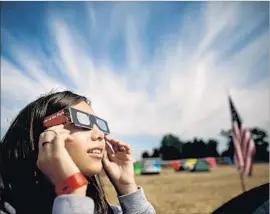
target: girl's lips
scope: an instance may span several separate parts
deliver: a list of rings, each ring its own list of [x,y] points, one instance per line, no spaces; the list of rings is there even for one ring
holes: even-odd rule
[[[103,157],[103,153],[97,154],[99,153],[88,153],[89,156],[97,159],[102,159]]]

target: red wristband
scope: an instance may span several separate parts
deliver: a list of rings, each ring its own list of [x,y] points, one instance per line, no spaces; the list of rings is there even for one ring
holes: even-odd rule
[[[65,194],[69,194],[71,193],[78,188],[86,184],[88,184],[88,182],[87,180],[81,172],[77,172],[79,173],[76,173],[67,178],[63,181],[56,185],[55,190],[57,195]]]

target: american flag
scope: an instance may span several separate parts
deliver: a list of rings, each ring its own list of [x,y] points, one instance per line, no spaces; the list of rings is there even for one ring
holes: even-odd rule
[[[240,117],[236,110],[236,109],[230,96],[229,97],[229,102],[232,118],[232,135],[234,146],[234,161],[239,172],[241,176],[251,176],[252,172],[253,158],[256,152],[256,149],[255,144],[252,138],[252,136],[248,128],[245,128],[243,125]]]

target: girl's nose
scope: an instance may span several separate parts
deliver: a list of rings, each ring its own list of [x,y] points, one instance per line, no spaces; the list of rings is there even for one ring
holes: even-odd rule
[[[96,125],[94,125],[92,130],[92,134],[91,136],[92,140],[103,140],[105,136],[104,132],[99,129]]]

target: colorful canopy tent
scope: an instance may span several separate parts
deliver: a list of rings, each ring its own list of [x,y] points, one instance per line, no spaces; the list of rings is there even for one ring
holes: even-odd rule
[[[142,161],[142,167],[141,172],[142,176],[144,174],[160,174],[161,171],[160,160],[159,158],[144,158]]]
[[[208,164],[210,164],[210,166],[215,167],[216,167],[216,161],[214,157],[209,157],[205,158],[205,159]]]
[[[136,162],[132,165],[134,166],[134,171],[136,175],[140,175],[142,170],[142,164],[140,162]]]
[[[187,159],[184,164],[184,168],[188,170],[192,170],[197,162],[197,159]]]
[[[216,158],[216,162],[219,164],[227,164],[225,165],[229,164],[229,165],[233,164],[233,162],[231,158],[229,157],[219,157],[221,158]]]
[[[194,165],[194,167],[189,171],[194,172],[205,172],[210,171],[209,168],[209,164],[204,160],[197,160],[197,161]]]
[[[184,171],[185,171],[185,169],[183,165],[182,165],[176,170],[177,172]]]
[[[224,161],[228,164],[231,164],[229,165],[233,164],[233,163],[230,157],[224,157]]]
[[[183,166],[185,165],[185,160],[183,159],[181,160],[180,161],[180,165]]]
[[[179,161],[177,159],[176,161],[172,161],[172,163],[171,164],[174,169],[177,170],[180,166],[181,165]]]
[[[183,166],[180,161],[176,160],[177,161],[173,161],[172,164],[172,165],[176,172],[177,171],[184,171],[185,170]]]

